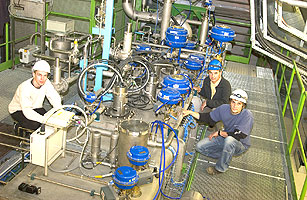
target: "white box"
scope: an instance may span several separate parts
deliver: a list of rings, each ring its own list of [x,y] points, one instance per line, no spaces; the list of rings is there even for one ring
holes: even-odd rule
[[[27,64],[35,60],[35,56],[34,58],[33,53],[35,53],[39,52],[40,48],[39,46],[35,45],[27,45],[26,47],[22,48],[20,48],[18,52],[19,52],[20,56],[20,61],[21,63],[25,63]]]
[[[74,31],[74,21],[72,20],[64,22],[57,21],[51,20],[47,20],[47,22],[46,31],[58,33],[68,33]]]
[[[50,165],[57,158],[61,155],[65,149],[66,135],[63,129],[57,129],[52,127],[46,126],[45,132],[44,136],[40,134],[40,128],[31,134],[30,141],[30,159],[31,163],[37,165],[41,166],[46,167]],[[45,164],[47,158],[47,166]]]

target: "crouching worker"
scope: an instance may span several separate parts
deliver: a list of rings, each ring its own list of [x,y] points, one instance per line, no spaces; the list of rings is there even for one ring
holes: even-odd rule
[[[15,128],[15,134],[17,134],[17,130],[21,127],[32,130],[39,128],[44,119],[43,115],[47,112],[43,107],[43,103],[46,96],[50,103],[53,107],[57,108],[61,107],[61,98],[53,86],[51,82],[48,78],[48,74],[50,73],[50,66],[45,60],[41,60],[36,62],[32,69],[32,73],[33,77],[25,81],[19,85],[17,89],[13,98],[8,107],[9,112],[14,120],[18,122],[17,123],[14,128]],[[22,135],[21,133],[18,134]]]
[[[210,113],[201,113],[195,112],[188,110],[183,110],[183,116],[191,115],[198,120],[212,126],[219,121],[222,121],[224,125],[224,130],[220,130],[212,133],[206,138],[198,142],[196,149],[199,153],[212,158],[217,159],[215,167],[211,166],[206,169],[208,174],[213,175],[226,171],[233,156],[239,155],[246,151],[250,146],[250,135],[254,121],[252,113],[249,110],[245,109],[247,102],[248,96],[246,92],[240,89],[236,89],[230,96],[230,104],[225,104],[218,107]]]
[[[203,102],[199,97],[194,96],[192,101],[194,105],[197,112],[209,112],[216,108],[217,107],[223,104],[227,104],[231,93],[231,86],[228,80],[227,80],[222,76],[223,72],[222,64],[219,60],[215,59],[214,59],[209,63],[208,68],[208,77],[205,78],[203,82],[203,86],[202,88],[194,86],[194,90],[195,90],[199,93],[201,97],[205,99]]]

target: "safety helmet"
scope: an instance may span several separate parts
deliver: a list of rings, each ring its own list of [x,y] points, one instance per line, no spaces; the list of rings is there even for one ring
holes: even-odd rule
[[[44,60],[39,60],[41,61],[37,61],[34,65],[32,69],[32,72],[36,71],[36,70],[45,72],[50,73],[50,66],[48,62]]]
[[[244,90],[240,89],[235,89],[237,90],[234,90],[230,96],[230,99],[232,99],[240,101],[246,104],[248,99],[248,95],[247,94]]]
[[[214,59],[211,61],[210,62],[208,66],[208,70],[221,70],[222,69],[222,65],[220,61],[216,59]]]

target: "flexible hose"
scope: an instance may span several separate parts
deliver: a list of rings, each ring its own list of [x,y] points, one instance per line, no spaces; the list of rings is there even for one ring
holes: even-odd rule
[[[132,63],[137,63],[141,65],[145,68],[145,81],[139,87],[135,88],[129,88],[129,85],[128,88],[128,93],[132,93],[137,92],[144,88],[147,84],[149,80],[150,76],[150,73],[153,71],[152,68],[151,64],[144,58],[140,56],[134,56],[126,59],[119,64],[119,67],[123,75],[124,71],[124,68],[127,64]],[[128,85],[127,83],[126,85]]]
[[[78,91],[83,95],[80,95],[84,98],[86,96],[86,92],[85,94],[82,84],[83,79],[86,73],[89,70],[96,67],[97,66],[104,66],[109,68],[113,70],[115,73],[112,78],[106,89],[104,90],[98,95],[99,97],[108,92],[113,86],[117,78],[119,77],[120,82],[123,83],[123,79],[119,71],[114,67],[110,65],[103,63],[94,63],[83,69],[78,78],[77,85],[78,87]],[[97,97],[96,99],[98,99]]]
[[[173,165],[177,157],[179,149],[179,139],[176,132],[175,131],[171,126],[166,123],[157,120],[152,123],[151,132],[152,132],[154,125],[157,124],[155,133],[157,133],[158,127],[160,127],[162,136],[162,146],[160,159],[159,172],[159,188],[154,198],[154,200],[155,200],[160,192],[164,195],[161,189],[164,178],[165,171],[171,166]],[[177,141],[177,150],[171,163],[165,168],[165,159],[166,161],[165,153],[165,149],[164,132],[164,125],[170,128],[174,133],[176,137]],[[162,169],[161,165],[163,159],[163,167]],[[162,179],[161,176],[161,172],[162,174]]]

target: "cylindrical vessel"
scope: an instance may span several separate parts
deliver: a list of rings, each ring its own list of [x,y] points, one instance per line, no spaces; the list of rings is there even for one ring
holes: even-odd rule
[[[118,132],[115,131],[111,136],[110,149],[110,151],[112,151],[109,156],[109,160],[112,165],[114,165],[116,161],[116,159],[117,151],[116,146],[118,142],[119,136]]]
[[[132,166],[127,157],[127,153],[133,145],[134,146],[143,146],[147,147],[147,142],[149,134],[148,135],[149,129],[149,124],[141,120],[125,120],[119,124],[119,131],[118,152],[118,165],[121,166]]]
[[[52,39],[51,46],[51,48],[55,51],[50,50],[50,56],[52,57],[59,58],[63,60],[68,60],[68,54],[57,52],[56,51],[56,50],[65,51],[70,51],[72,49],[72,45],[71,41],[69,41],[64,38],[59,38],[55,39]]]
[[[156,98],[156,94],[157,88],[158,82],[159,84],[157,76],[155,74],[151,74],[150,79],[149,77],[149,82],[147,84],[146,88],[146,92],[149,98],[157,99]]]
[[[161,74],[161,66],[154,65],[154,69],[155,73],[157,76],[159,78]]]
[[[59,84],[61,81],[61,71],[60,60],[61,59],[57,58],[56,57],[55,62],[53,73],[53,80],[54,84]]]
[[[98,162],[99,153],[100,153],[101,138],[101,134],[98,132],[93,132],[92,135],[91,152],[92,162],[94,163]]]
[[[203,19],[202,26],[201,24],[200,38],[199,36],[200,40],[200,43],[198,49],[198,50],[202,50],[202,49],[205,44],[207,38],[209,27],[209,19],[208,12],[206,12],[206,16]]]
[[[128,100],[127,99],[128,91],[127,93],[127,88],[125,87],[116,86],[113,93],[113,99],[114,97],[113,104],[113,108],[114,112],[117,116],[121,116],[125,114],[126,113],[125,104],[126,104]]]
[[[161,25],[161,34],[160,32],[161,37],[161,41],[163,41],[165,39],[166,35],[166,31],[169,26],[170,19],[171,15],[172,4],[172,0],[168,0],[164,1],[163,11],[163,15]]]
[[[131,52],[132,40],[131,24],[132,23],[128,23],[128,28],[124,35],[123,51],[123,53],[129,54],[130,50]]]

